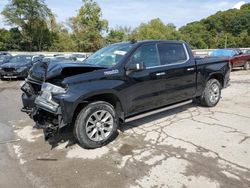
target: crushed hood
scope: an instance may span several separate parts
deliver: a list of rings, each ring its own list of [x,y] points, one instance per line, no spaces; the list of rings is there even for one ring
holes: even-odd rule
[[[102,69],[106,69],[103,67],[92,65],[81,63],[69,62],[65,63],[61,62],[53,62],[47,63],[43,62],[39,62],[35,64],[34,64],[30,71],[30,77],[41,81],[44,80],[45,75],[46,77],[45,81],[46,80],[54,79],[55,78],[64,79],[64,78],[76,75],[90,72]]]

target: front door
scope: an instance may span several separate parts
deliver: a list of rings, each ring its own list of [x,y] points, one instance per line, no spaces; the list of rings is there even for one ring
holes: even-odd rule
[[[138,48],[135,52],[130,58],[129,63],[133,63],[142,62],[145,64],[146,69],[136,72],[137,71],[127,74],[126,82],[131,87],[126,88],[125,96],[127,103],[128,114],[130,115],[145,111],[152,109],[156,107],[157,100],[157,96],[159,95],[160,88],[166,76],[158,74],[161,72],[160,61],[158,54],[156,43],[149,44],[145,45]]]

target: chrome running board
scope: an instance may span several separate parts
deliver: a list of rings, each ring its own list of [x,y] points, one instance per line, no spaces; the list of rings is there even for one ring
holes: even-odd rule
[[[125,123],[130,122],[135,120],[140,119],[144,117],[159,113],[161,112],[170,110],[176,108],[189,104],[193,102],[193,100],[190,100],[176,104],[165,107],[159,109],[144,113],[131,117],[127,119],[125,119]]]

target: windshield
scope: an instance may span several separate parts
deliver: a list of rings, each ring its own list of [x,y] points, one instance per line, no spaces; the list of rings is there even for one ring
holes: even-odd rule
[[[211,53],[211,56],[216,57],[222,56],[227,57],[232,57],[237,54],[236,53],[234,50],[226,50],[220,49],[222,50],[216,50]]]
[[[32,61],[32,57],[30,56],[15,56],[12,58],[11,59],[9,62],[10,63],[27,63]]]
[[[3,61],[9,58],[10,57],[3,55],[5,56],[0,56],[0,61]]]
[[[250,49],[248,50],[244,50],[243,53],[246,54],[250,54]]]
[[[119,43],[111,45],[101,49],[92,55],[87,59],[83,62],[85,63],[93,65],[102,66],[100,67],[110,68],[118,64],[121,60],[126,54],[133,46],[133,44],[129,43]]]

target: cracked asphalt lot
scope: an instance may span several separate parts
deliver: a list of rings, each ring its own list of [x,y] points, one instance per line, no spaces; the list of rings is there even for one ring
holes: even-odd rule
[[[215,108],[205,108],[192,104],[137,120],[126,124],[122,127],[118,136],[110,145],[94,150],[86,150],[79,147],[75,142],[69,130],[64,130],[62,136],[58,136],[48,142],[44,141],[42,131],[33,128],[34,124],[27,116],[19,111],[21,106],[19,85],[21,81],[0,81],[0,142],[11,140],[15,142],[0,144],[0,187],[101,187],[193,187],[222,187],[231,188],[240,187],[245,188],[250,187],[250,71],[237,70],[231,73],[231,86],[222,91],[222,99]]]

